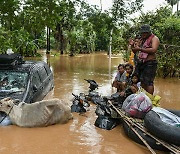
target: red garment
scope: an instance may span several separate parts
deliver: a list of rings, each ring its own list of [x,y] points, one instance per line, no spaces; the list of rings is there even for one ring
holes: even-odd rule
[[[146,48],[144,49],[152,47],[152,38],[156,35],[152,34],[151,34],[148,39],[147,38],[142,47],[142,48]],[[148,53],[140,52],[139,55],[139,59],[143,60],[144,61],[145,61],[148,55]]]

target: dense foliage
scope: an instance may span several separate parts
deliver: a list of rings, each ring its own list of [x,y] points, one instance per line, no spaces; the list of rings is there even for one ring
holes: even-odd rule
[[[146,23],[150,24],[154,33],[160,38],[161,44],[158,52],[159,64],[159,74],[165,77],[169,74],[173,76],[179,71],[179,50],[180,42],[179,37],[180,30],[179,6],[178,0],[166,0],[169,4],[169,6],[163,7],[153,12],[143,13],[137,18],[131,20],[131,14],[141,9],[143,0],[113,0],[113,5],[111,9],[107,11],[103,11],[97,6],[91,6],[83,0],[5,0],[1,0],[0,3],[0,53],[4,53],[8,48],[12,48],[14,52],[19,52],[25,56],[36,56],[38,49],[46,48],[47,53],[52,49],[58,50],[60,54],[67,53],[71,55],[79,53],[90,53],[96,51],[109,51],[110,44],[112,44],[112,53],[123,53],[124,57],[128,58],[127,46],[129,37],[133,37],[138,33],[139,25]],[[177,12],[172,13],[172,6],[177,6]]]
[[[21,52],[23,55],[30,56],[36,55],[37,48],[46,48],[48,52],[52,48],[60,51],[61,55],[65,52],[72,55],[75,53],[87,53],[100,50],[107,51],[109,47],[109,42],[110,32],[113,27],[115,33],[112,35],[118,36],[119,31],[116,24],[121,22],[130,14],[136,11],[141,8],[141,4],[142,0],[133,0],[125,2],[124,0],[118,1],[114,0],[112,9],[108,12],[103,12],[96,6],[90,6],[83,0],[14,0],[0,0],[0,34],[7,34],[1,36],[0,41],[2,45],[0,48],[0,52],[5,52],[8,48],[12,48],[16,52]]]

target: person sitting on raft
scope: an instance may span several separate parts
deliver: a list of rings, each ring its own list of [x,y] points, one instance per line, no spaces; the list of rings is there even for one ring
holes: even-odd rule
[[[134,69],[133,65],[129,64],[128,62],[125,66],[126,76],[126,86],[133,84],[132,83],[132,79],[133,69]]]
[[[118,71],[114,80],[112,84],[112,88],[113,87],[117,88],[117,92],[120,92],[124,90],[125,88],[127,78],[126,75],[125,66],[123,64],[119,64],[118,67]]]
[[[120,96],[124,97],[124,101],[126,97],[127,98],[129,95],[134,94],[137,92],[138,92],[139,88],[140,88],[140,84],[138,75],[135,73],[133,73],[132,76],[131,80],[131,84],[129,85],[127,85],[126,89],[124,91],[120,92]]]

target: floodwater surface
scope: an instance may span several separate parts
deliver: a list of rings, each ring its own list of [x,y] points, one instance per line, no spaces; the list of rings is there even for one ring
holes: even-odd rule
[[[150,153],[145,147],[136,143],[127,137],[124,133],[121,125],[118,126],[111,130],[105,130],[95,127],[94,123],[97,117],[95,113],[96,106],[92,103],[86,114],[82,116],[77,113],[73,113],[73,119],[66,124],[61,124],[40,128],[21,128],[17,126],[10,126],[0,127],[0,153],[5,154],[133,154],[143,154]],[[118,64],[124,62],[120,56],[114,56],[110,61],[106,54],[89,54],[87,55],[78,55],[74,57],[70,57],[65,55],[61,56],[49,56],[48,58],[44,55],[41,59],[47,61],[54,73],[55,83],[54,90],[47,95],[45,99],[57,98],[65,100],[70,106],[73,98],[72,93],[79,95],[79,93],[88,93],[89,84],[83,79],[94,79],[99,85],[98,91],[101,96],[108,96],[117,91],[110,86],[116,73]],[[155,94],[161,95],[161,107],[166,108],[176,109],[180,110],[180,103],[179,99],[180,89],[180,80],[176,79],[166,79],[156,78],[155,83]]]

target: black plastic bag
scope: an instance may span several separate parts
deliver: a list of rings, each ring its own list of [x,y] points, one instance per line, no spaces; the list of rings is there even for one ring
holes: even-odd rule
[[[98,116],[98,118],[96,120],[94,125],[97,127],[108,130],[110,130],[114,128],[119,124],[119,120],[117,119],[112,118],[107,116]]]

